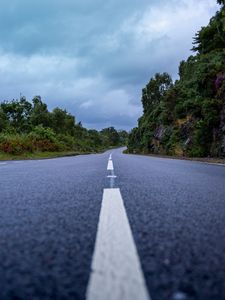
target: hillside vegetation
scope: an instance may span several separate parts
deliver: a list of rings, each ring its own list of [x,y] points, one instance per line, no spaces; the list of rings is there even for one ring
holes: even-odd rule
[[[221,8],[211,20],[208,26],[202,28],[195,36],[192,49],[195,54],[190,56],[187,60],[180,63],[179,70],[179,79],[173,82],[170,75],[166,73],[161,74],[157,74],[151,79],[142,92],[143,115],[138,121],[138,127],[133,129],[129,135],[128,150],[131,153],[141,152],[144,153],[154,153],[195,157],[214,156],[214,157],[225,156],[225,14],[224,1],[220,0]]]
[[[89,130],[83,127],[81,123],[76,123],[75,117],[66,111],[56,107],[52,112],[49,111],[47,105],[42,101],[40,96],[35,96],[31,103],[24,97],[18,100],[6,101],[0,103],[0,157],[8,157],[4,155],[18,156],[26,154],[33,154],[29,156],[34,158],[37,152],[41,158],[44,151],[49,156],[53,153],[61,152],[66,153],[83,153],[98,152],[106,149],[110,147],[114,147],[126,144],[127,136],[127,132],[122,130],[118,131],[113,127],[105,128],[99,132],[95,130]]]

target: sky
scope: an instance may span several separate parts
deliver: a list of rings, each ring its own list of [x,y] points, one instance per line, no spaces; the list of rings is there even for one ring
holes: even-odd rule
[[[173,78],[177,78],[179,62],[190,55],[192,46],[192,38],[199,29],[207,24],[218,8],[215,0],[76,0],[1,0],[0,19],[0,101],[20,98],[20,93],[30,100],[36,95],[40,95],[50,110],[57,106],[65,109],[76,116],[76,120],[81,122],[86,127],[99,129],[110,126],[114,126],[118,129],[130,129],[135,126],[142,113],[141,96],[142,89],[156,72],[169,72]]]

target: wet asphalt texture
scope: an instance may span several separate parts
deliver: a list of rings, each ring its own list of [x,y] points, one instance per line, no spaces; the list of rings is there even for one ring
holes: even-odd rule
[[[8,162],[4,165],[0,164],[0,300],[84,300],[89,277],[102,199],[103,189],[109,187],[106,168],[110,151],[102,154],[37,161]],[[120,188],[147,284],[152,300],[225,300],[225,167],[196,162],[122,154],[121,149],[112,151],[116,178],[114,186]]]

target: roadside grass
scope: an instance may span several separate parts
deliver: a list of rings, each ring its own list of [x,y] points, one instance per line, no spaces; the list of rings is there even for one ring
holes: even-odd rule
[[[123,153],[126,154],[136,155],[147,156],[159,158],[175,159],[184,160],[195,161],[208,163],[217,164],[224,164],[225,166],[225,158],[221,158],[205,157],[194,157],[178,156],[174,155],[174,156],[169,155],[151,154],[143,153],[139,152],[133,153],[129,153],[128,150],[124,150]]]
[[[93,154],[102,153],[108,150],[117,148],[119,147],[107,147],[109,148],[100,149],[96,151],[54,151],[56,152],[48,151],[43,151],[29,152],[25,152],[21,154],[11,154],[0,151],[0,161],[11,160],[26,160],[45,159],[61,157],[65,157],[81,155]]]
[[[75,152],[71,151],[55,152],[51,152],[45,151],[47,152],[37,152],[29,153],[29,152],[17,155],[9,154],[2,152],[0,152],[0,160],[22,160],[37,159],[41,159],[54,158],[68,156],[74,156],[84,154],[90,154],[87,152]]]

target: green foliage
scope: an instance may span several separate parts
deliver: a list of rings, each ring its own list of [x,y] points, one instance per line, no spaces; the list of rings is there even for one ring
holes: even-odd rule
[[[2,132],[5,128],[6,130],[6,128],[8,124],[6,115],[1,107],[0,108],[0,132]]]
[[[24,152],[32,152],[33,150],[32,141],[26,136],[28,135],[15,134],[11,134],[1,133],[0,136],[0,151],[10,154],[20,154]]]
[[[187,60],[180,63],[179,70],[180,79],[173,83],[170,77],[167,73],[157,74],[152,78],[143,90],[142,95],[142,101],[144,114],[139,120],[138,127],[132,130],[129,136],[128,145],[129,152],[148,152],[195,156],[221,155],[225,154],[221,147],[223,136],[222,128],[225,124],[224,116],[225,106],[225,10],[223,5],[221,10],[211,19],[209,25],[201,29],[197,34],[194,40],[194,49],[197,55],[191,55]],[[224,5],[224,1],[217,2]]]
[[[69,151],[78,152],[93,152],[100,151],[109,147],[124,145],[127,141],[128,133],[125,131],[118,131],[112,127],[106,128],[99,132],[96,130],[89,130],[83,127],[81,123],[75,124],[75,117],[70,114],[66,111],[57,107],[50,113],[46,104],[42,101],[40,96],[36,96],[32,101],[32,104],[24,97],[19,100],[5,101],[0,104],[0,151],[7,154],[20,155],[24,153],[43,152]]]
[[[224,15],[223,8],[221,11],[216,13],[215,17],[214,17],[210,20],[210,24],[207,26],[202,28],[195,36],[193,44],[197,46],[192,47],[194,51],[198,51],[201,54],[205,54],[215,50],[222,49],[225,47],[224,25]]]
[[[100,132],[105,144],[113,146],[115,146],[119,145],[120,141],[120,137],[118,132],[117,131],[114,127],[110,127],[108,128],[102,129],[101,132]]]
[[[13,100],[10,102],[4,102],[0,104],[1,110],[5,115],[5,119],[7,119],[11,126],[15,128],[17,132],[21,132],[28,131],[30,127],[29,121],[30,117],[30,113],[32,109],[32,106],[24,97],[19,100]]]
[[[50,114],[49,112],[46,104],[42,102],[41,97],[39,96],[37,96],[32,99],[33,104],[33,108],[30,117],[30,124],[31,122],[32,126],[36,126],[41,125],[45,127],[50,127],[50,122],[51,122],[50,118]]]
[[[140,149],[141,147],[140,142],[141,136],[139,130],[140,129],[136,127],[135,129],[134,127],[130,133],[128,143],[128,148],[130,152],[134,152],[134,153]]]
[[[75,117],[71,115],[65,110],[63,110],[59,108],[56,108],[52,111],[51,116],[51,126],[54,130],[55,132],[65,134],[65,133],[69,133],[71,135],[73,134],[75,122]]]
[[[128,141],[129,134],[128,133],[126,130],[118,130],[119,138],[119,144],[124,145],[122,146],[127,145]]]
[[[166,92],[172,85],[172,80],[169,74],[165,73],[161,74],[157,73],[154,78],[152,78],[143,90],[142,93],[142,103],[144,111],[144,113],[145,113],[153,108],[152,107],[159,103],[163,98]]]
[[[29,135],[34,139],[38,140],[45,139],[46,139],[53,142],[56,140],[56,134],[52,129],[47,127],[43,127],[43,125],[39,125],[35,127],[34,127],[32,131]]]

